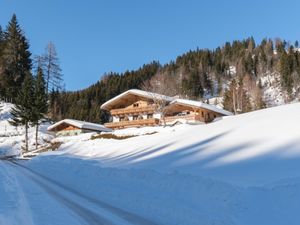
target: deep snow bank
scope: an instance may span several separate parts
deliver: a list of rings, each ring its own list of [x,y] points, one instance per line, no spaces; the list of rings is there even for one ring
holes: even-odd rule
[[[272,225],[298,225],[300,220],[299,210],[300,206],[300,132],[298,128],[300,124],[300,103],[257,111],[237,116],[227,117],[220,121],[206,125],[183,125],[172,127],[158,128],[129,129],[115,132],[121,135],[132,134],[146,134],[154,130],[158,133],[121,140],[101,139],[91,141],[88,134],[65,139],[60,151],[47,153],[25,164],[37,171],[83,193],[87,193],[94,198],[153,220],[160,224],[178,224],[197,225],[201,224],[216,225],[251,225],[255,224]],[[46,217],[42,218],[47,221]]]
[[[162,172],[176,171],[182,173],[205,176],[240,185],[261,185],[281,179],[300,176],[300,132],[298,128],[300,124],[300,103],[297,103],[229,117],[224,117],[224,119],[207,125],[183,125],[172,127],[153,129],[159,133],[121,140],[103,139],[89,141],[86,135],[81,141],[81,136],[76,137],[76,140],[66,142],[59,152],[49,154],[60,154],[95,159],[104,167],[133,168],[151,169]],[[127,130],[117,132],[125,135]],[[132,134],[133,130],[129,128],[128,133]],[[144,130],[135,129],[137,133]]]

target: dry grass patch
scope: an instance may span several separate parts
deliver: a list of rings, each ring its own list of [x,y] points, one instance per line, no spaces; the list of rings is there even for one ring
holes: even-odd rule
[[[156,133],[158,132],[152,132],[150,133],[149,133],[141,135],[123,135],[119,136],[111,133],[107,133],[95,135],[94,134],[91,138],[91,140],[100,139],[109,139],[122,140],[134,137],[147,135],[151,135]]]
[[[109,133],[105,133],[103,134],[93,135],[91,138],[91,140],[100,139],[112,139],[121,140],[130,138],[138,136],[136,135],[132,135],[118,136],[114,134]]]

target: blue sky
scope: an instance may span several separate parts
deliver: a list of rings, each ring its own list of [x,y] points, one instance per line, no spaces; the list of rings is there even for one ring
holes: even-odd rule
[[[191,49],[202,48],[213,48],[235,39],[243,39],[252,35],[258,42],[265,37],[275,38],[280,37],[293,42],[300,37],[300,1],[292,0],[281,1],[277,0],[213,0],[209,1],[193,0],[96,0],[47,0],[0,0],[0,23],[4,28],[14,12],[15,13],[30,43],[32,54],[41,54],[49,41],[53,42],[57,49],[64,75],[67,90],[78,90],[89,86],[99,80],[102,74],[112,71],[119,72],[135,69],[148,62],[158,60],[162,63],[168,62],[183,53]]]

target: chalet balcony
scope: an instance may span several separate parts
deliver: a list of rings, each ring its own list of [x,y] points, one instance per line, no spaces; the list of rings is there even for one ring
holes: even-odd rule
[[[205,122],[203,117],[202,117],[199,115],[194,115],[188,114],[188,115],[172,116],[165,116],[165,122],[168,123],[172,122],[176,120],[181,119],[189,121],[196,121]]]
[[[105,127],[113,129],[120,128],[134,127],[149,126],[153,126],[159,124],[159,119],[154,118],[150,118],[148,119],[142,119],[138,120],[124,121],[116,122],[104,123]]]
[[[118,109],[114,109],[110,110],[110,114],[113,116],[117,115],[132,114],[136,114],[145,112],[149,113],[153,113],[155,110],[155,106],[153,105],[149,105],[151,106],[141,107],[126,108]]]

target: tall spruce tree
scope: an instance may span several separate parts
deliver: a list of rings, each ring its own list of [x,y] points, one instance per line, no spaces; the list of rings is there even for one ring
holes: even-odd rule
[[[38,132],[40,121],[41,119],[45,118],[45,116],[48,110],[48,104],[47,102],[48,98],[47,96],[45,82],[42,68],[38,66],[37,73],[35,78],[34,87],[34,96],[33,111],[32,126],[33,124],[36,128],[36,132],[35,139],[36,150],[38,147]]]
[[[4,31],[3,33],[2,28],[0,25],[0,100],[2,100],[4,93],[4,88],[1,82],[1,78],[3,77],[3,70],[4,66],[3,61],[3,56],[4,40]]]
[[[0,78],[1,78],[0,83],[1,81],[2,86],[5,90],[5,96],[7,100],[15,101],[15,95],[16,91],[20,88],[26,75],[30,72],[32,64],[30,57],[31,55],[28,42],[25,37],[23,32],[18,23],[16,15],[14,14],[11,20],[8,25],[4,34],[5,42],[3,50],[3,54],[2,58],[3,62],[3,71]]]
[[[17,95],[15,102],[15,106],[12,108],[11,112],[12,118],[9,122],[14,126],[18,126],[22,125],[25,126],[25,149],[26,153],[29,149],[28,148],[28,131],[30,123],[33,121],[34,97],[34,83],[33,78],[31,74],[27,74],[25,77],[24,81],[20,90]]]

